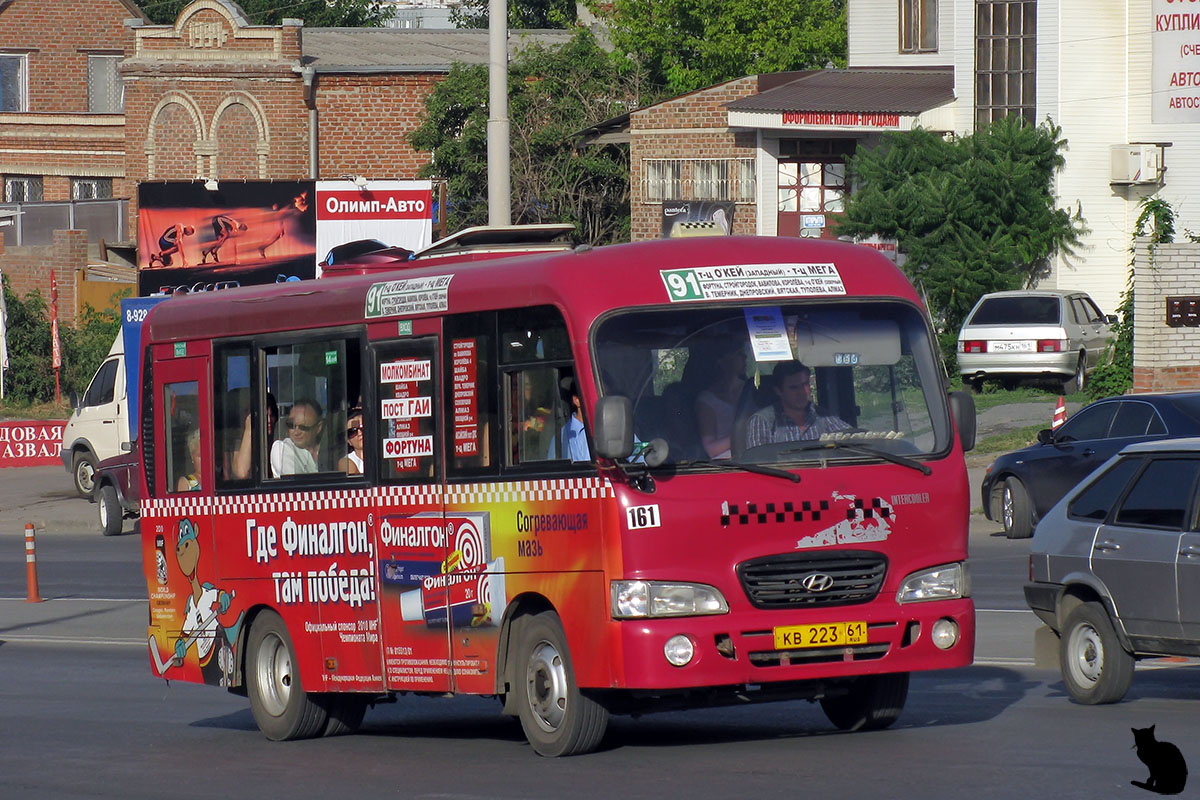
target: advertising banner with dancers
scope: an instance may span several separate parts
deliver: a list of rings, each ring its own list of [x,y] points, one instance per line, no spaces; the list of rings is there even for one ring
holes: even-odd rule
[[[316,277],[316,222],[313,181],[251,182],[234,181],[220,182],[215,190],[208,190],[203,182],[150,182],[139,184],[138,237],[139,296],[174,291],[180,287],[197,290],[233,280],[242,285],[271,283],[292,279],[302,280]]]

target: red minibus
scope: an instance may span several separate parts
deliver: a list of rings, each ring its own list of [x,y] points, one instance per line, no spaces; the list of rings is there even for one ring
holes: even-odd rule
[[[369,705],[404,693],[496,695],[541,756],[584,753],[599,745],[610,714],[800,698],[819,702],[834,726],[849,730],[887,727],[901,714],[912,671],[962,667],[973,661],[974,613],[966,568],[969,494],[963,453],[973,445],[975,420],[970,395],[949,393],[927,315],[907,278],[880,253],[852,244],[771,237],[717,237],[644,242],[488,260],[418,259],[397,271],[174,297],[152,309],[143,332],[141,531],[150,610],[148,647],[152,669],[161,678],[214,684],[248,697],[256,723],[274,741],[355,730]]]

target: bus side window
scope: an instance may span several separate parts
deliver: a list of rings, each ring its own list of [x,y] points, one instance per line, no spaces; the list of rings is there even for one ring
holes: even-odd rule
[[[334,338],[302,341],[263,348],[261,358],[266,371],[268,396],[276,401],[281,424],[278,432],[264,431],[265,446],[259,462],[262,478],[292,480],[318,474],[324,479],[347,476],[336,469],[339,461],[347,455],[346,424],[350,408],[362,404],[360,350],[357,339]]]
[[[380,478],[385,481],[406,482],[429,481],[437,476],[437,465],[441,444],[438,440],[438,419],[440,406],[435,392],[438,381],[436,337],[428,336],[380,344],[376,348],[377,409],[364,408],[365,436],[372,436],[370,446],[363,445],[364,456],[369,452],[380,455]],[[377,426],[372,426],[369,418],[373,413]]]
[[[491,312],[448,316],[444,322],[445,345],[443,349],[445,412],[447,475],[453,477],[494,475],[498,473],[494,456],[495,443],[493,433],[497,428],[496,373],[495,369],[496,315]]]
[[[214,416],[216,433],[213,444],[215,470],[217,483],[221,485],[243,481],[251,478],[253,431],[250,426],[252,405],[255,401],[251,389],[251,355],[247,344],[218,348],[216,355],[214,403]]]
[[[199,417],[198,384],[195,380],[163,385],[164,421],[165,427],[163,439],[168,484],[167,491],[176,492],[195,491],[201,489],[202,454],[200,436],[201,421]]]
[[[499,312],[500,337],[506,407],[505,466],[514,467],[536,464],[557,469],[570,463],[591,461],[585,428],[587,424],[586,414],[581,407],[577,415],[573,415],[574,371],[568,331],[561,313],[554,307],[537,307],[526,309],[512,309]]]

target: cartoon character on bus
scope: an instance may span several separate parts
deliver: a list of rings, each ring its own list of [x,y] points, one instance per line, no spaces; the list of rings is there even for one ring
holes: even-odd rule
[[[190,582],[191,591],[187,597],[180,637],[174,642],[174,660],[164,663],[155,658],[161,675],[166,669],[183,664],[190,650],[194,645],[204,682],[213,685],[228,686],[233,670],[233,645],[245,613],[243,609],[231,624],[224,624],[220,618],[229,612],[235,593],[217,589],[212,583],[201,583],[197,576],[201,550],[195,525],[191,520],[184,518],[178,523],[176,545],[176,558],[180,569]],[[156,656],[158,648],[151,648]]]

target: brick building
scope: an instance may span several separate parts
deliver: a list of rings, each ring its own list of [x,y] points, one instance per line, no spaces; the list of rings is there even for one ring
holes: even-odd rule
[[[5,0],[0,3],[0,172],[4,182],[3,201],[47,200],[54,201],[130,196],[133,186],[125,177],[125,139],[122,84],[117,67],[124,56],[125,19],[146,20],[132,0]]]

